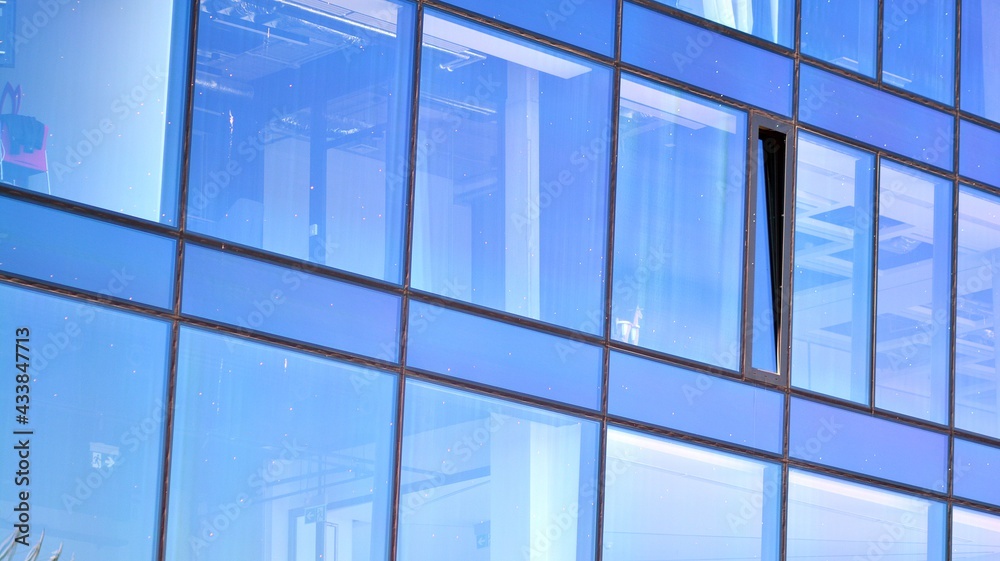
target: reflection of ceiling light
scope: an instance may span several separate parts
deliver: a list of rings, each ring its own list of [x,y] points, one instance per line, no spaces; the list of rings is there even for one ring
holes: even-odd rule
[[[916,513],[927,510],[927,501],[892,492],[795,470],[789,470],[789,487],[804,487],[850,500],[860,501],[908,512]],[[830,505],[826,498],[818,498],[814,503],[825,507]],[[855,512],[863,512],[871,506],[857,505]]]
[[[736,132],[736,116],[699,102],[693,101],[672,93],[638,83],[624,78],[621,82],[621,105],[667,121],[676,123],[695,130],[708,126],[733,134]]]
[[[897,254],[904,255],[909,253],[918,247],[921,243],[920,241],[904,236],[898,236],[879,243],[879,249],[882,250]]]
[[[461,47],[458,51],[473,49],[504,60],[561,78],[567,79],[590,72],[590,67],[551,54],[538,48],[534,48],[447,20],[429,15],[425,15],[424,22],[425,43],[428,38],[436,38],[468,47]]]
[[[717,467],[731,469],[735,471],[746,473],[754,473],[763,471],[763,464],[749,459],[744,459],[725,453],[706,449],[686,444],[677,443],[662,439],[638,434],[622,430],[608,430],[608,437],[609,457],[615,445],[635,447],[658,454],[691,460]],[[631,461],[627,454],[623,454],[618,457]],[[663,467],[653,465],[650,467]]]
[[[396,9],[386,2],[375,2],[375,9],[370,8],[363,11],[350,9],[320,0],[275,0],[276,2],[310,13],[385,36],[396,37]],[[337,0],[342,4],[357,4],[356,0]],[[380,9],[377,7],[384,4],[388,6]]]

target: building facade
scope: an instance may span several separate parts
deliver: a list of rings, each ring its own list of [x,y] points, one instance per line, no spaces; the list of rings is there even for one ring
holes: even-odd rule
[[[1000,559],[1000,374],[995,336],[1000,293],[1000,10],[994,0],[149,0],[11,0],[0,5],[0,319],[7,384],[0,505],[10,561],[59,550],[60,559],[153,560],[613,561],[719,559]]]

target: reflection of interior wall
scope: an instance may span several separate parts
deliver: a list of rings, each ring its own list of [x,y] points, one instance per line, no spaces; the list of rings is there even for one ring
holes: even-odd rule
[[[286,138],[267,145],[264,151],[263,204],[263,249],[305,260],[309,257],[309,173],[308,165],[309,143],[296,138]]]
[[[52,194],[159,221],[164,140],[167,56],[172,12],[172,2],[99,1],[66,3],[62,1],[18,0],[17,5],[18,32],[24,39],[16,51],[16,68],[0,70],[0,84],[9,81],[23,88],[21,114],[35,117],[49,127],[48,154]],[[24,24],[38,14],[37,21],[48,21],[33,34]],[[44,175],[35,175],[29,187],[40,190],[46,189]],[[103,121],[109,133],[99,131]]]
[[[327,200],[326,225],[327,231],[326,264],[335,267],[347,268],[358,273],[380,278],[384,275],[385,251],[393,244],[386,245],[386,178],[384,154],[377,158],[367,157],[342,150],[332,149],[327,151],[327,173],[326,190]]]

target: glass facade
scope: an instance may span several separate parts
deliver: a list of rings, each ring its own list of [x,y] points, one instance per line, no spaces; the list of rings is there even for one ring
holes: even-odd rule
[[[995,336],[1000,302],[1000,41],[1000,10],[989,0],[517,0],[153,0],[146,2],[0,1],[0,334],[8,383],[3,417],[0,559],[387,561],[613,561],[717,559],[1000,559],[1000,383]]]

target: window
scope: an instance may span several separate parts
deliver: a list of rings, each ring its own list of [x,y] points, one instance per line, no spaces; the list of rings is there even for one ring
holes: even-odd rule
[[[794,2],[787,0],[770,1],[766,0],[655,0],[661,3],[696,15],[726,26],[787,47],[792,47],[794,28],[793,16]]]

